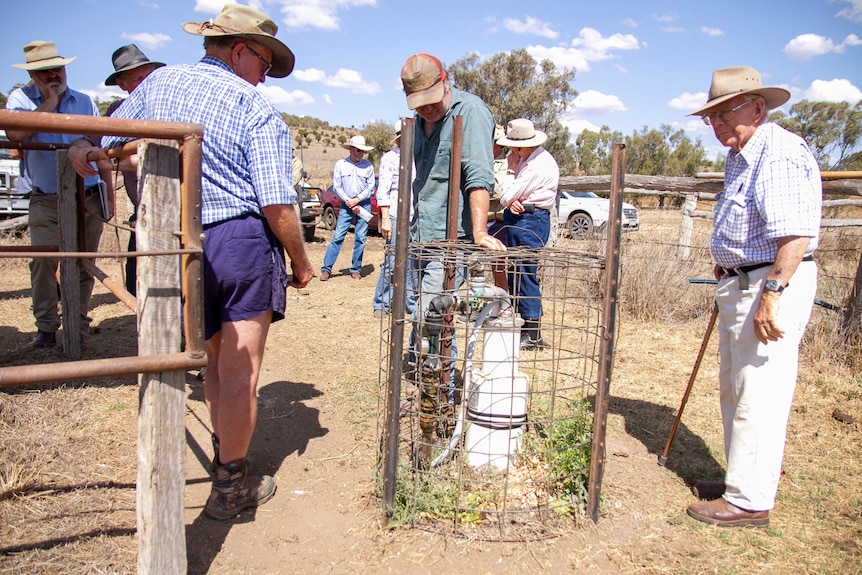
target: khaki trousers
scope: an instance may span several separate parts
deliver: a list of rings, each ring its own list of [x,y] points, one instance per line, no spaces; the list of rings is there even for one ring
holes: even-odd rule
[[[60,327],[60,316],[58,312],[58,287],[56,276],[59,260],[55,258],[38,258],[30,262],[32,294],[32,304],[37,330],[53,333]],[[35,193],[30,196],[29,219],[31,246],[58,246],[60,239],[58,216],[58,199],[56,195]],[[102,229],[102,220],[90,214],[100,213],[101,209],[98,194],[93,194],[85,198],[86,212],[85,251],[97,251]],[[94,278],[81,267],[79,274],[79,279],[82,315],[82,329],[89,330],[89,320],[87,316],[89,301],[94,285]]]

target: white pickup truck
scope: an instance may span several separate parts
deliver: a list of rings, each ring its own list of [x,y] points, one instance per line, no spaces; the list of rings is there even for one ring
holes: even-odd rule
[[[7,148],[0,148],[0,216],[27,214],[29,207],[29,190],[22,192],[18,191],[19,169],[19,160],[12,158],[11,150]],[[8,141],[4,131],[0,130],[0,140]]]

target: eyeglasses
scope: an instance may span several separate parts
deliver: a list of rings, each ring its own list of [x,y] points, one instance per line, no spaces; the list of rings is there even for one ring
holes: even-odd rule
[[[732,108],[718,112],[715,112],[702,116],[702,120],[708,127],[714,124],[713,118],[718,118],[723,122],[727,123],[732,115],[755,99],[749,99]]]
[[[267,75],[269,71],[270,71],[272,67],[272,63],[266,59],[262,56],[248,44],[246,42],[246,46],[265,66],[265,68],[262,75]]]

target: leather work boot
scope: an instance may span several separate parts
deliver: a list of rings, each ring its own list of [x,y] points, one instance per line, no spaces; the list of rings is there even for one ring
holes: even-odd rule
[[[245,509],[258,506],[270,500],[275,494],[277,487],[272,477],[267,475],[248,475],[248,459],[240,459],[227,464],[215,466],[212,490],[204,510],[207,516],[213,519],[224,521],[233,518]]]
[[[769,511],[749,511],[735,506],[722,497],[713,501],[705,502],[698,502],[690,505],[686,511],[689,516],[699,521],[723,527],[751,527],[764,528],[769,526]]]
[[[521,329],[520,350],[541,350],[547,348],[542,338],[539,327],[539,320],[533,320],[525,319],[523,328]]]
[[[56,334],[53,332],[49,332],[38,329],[36,337],[32,345],[32,349],[42,349],[54,347],[56,344]]]

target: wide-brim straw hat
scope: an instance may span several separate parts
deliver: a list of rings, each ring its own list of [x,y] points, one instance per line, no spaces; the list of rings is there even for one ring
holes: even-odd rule
[[[364,137],[365,136],[357,135],[352,137],[351,137],[350,141],[345,143],[341,144],[342,147],[347,149],[354,148],[367,152],[373,149],[373,146],[366,145],[366,141]]]
[[[499,145],[509,147],[534,147],[543,144],[547,139],[547,133],[535,129],[531,121],[522,118],[513,120],[507,124],[506,135],[495,142]]]
[[[788,90],[778,87],[763,87],[760,73],[751,67],[740,66],[717,69],[713,72],[707,103],[688,115],[704,116],[710,110],[737,96],[748,94],[754,94],[762,97],[765,101],[767,110],[775,109],[789,100],[791,94]]]
[[[11,65],[14,67],[30,71],[38,71],[61,67],[65,66],[75,60],[77,57],[65,58],[60,56],[54,42],[46,41],[36,40],[24,46],[23,50],[25,57],[25,63]]]
[[[394,137],[390,143],[390,146],[394,146],[398,142],[402,132],[402,120],[398,119],[393,126],[395,133]]]
[[[106,86],[111,85],[117,85],[117,77],[123,73],[140,67],[146,65],[154,65],[155,69],[166,65],[161,62],[152,61],[134,44],[130,44],[121,47],[114,52],[112,56],[112,60],[115,70],[104,82]]]
[[[189,22],[182,25],[183,30],[190,34],[202,36],[234,36],[251,40],[269,48],[273,52],[272,67],[266,75],[275,78],[282,78],[287,76],[292,72],[295,62],[295,57],[292,51],[282,42],[275,37],[279,27],[265,14],[247,6],[235,4],[227,4],[223,8],[221,13],[213,19],[199,23]]]

